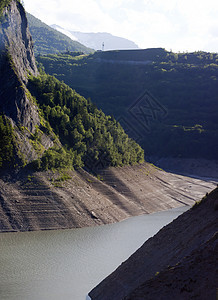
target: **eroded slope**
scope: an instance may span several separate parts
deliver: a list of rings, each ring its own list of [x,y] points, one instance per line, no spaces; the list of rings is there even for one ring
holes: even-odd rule
[[[90,293],[92,299],[95,300],[99,299],[103,300],[140,299],[150,299],[154,300],[159,299],[216,299],[217,277],[217,235],[218,191],[218,187],[199,204],[182,215],[159,231],[155,236],[151,238],[114,272],[110,275],[92,291]]]
[[[53,172],[33,172],[22,170],[16,174],[2,174],[0,181],[0,218],[1,222],[0,231],[21,231],[51,229],[63,229],[88,226],[100,225],[120,221],[128,217],[149,213],[172,208],[184,205],[190,205],[194,204],[195,200],[199,200],[216,185],[212,182],[205,182],[201,180],[176,175],[159,170],[146,163],[141,165],[118,168],[109,168],[100,174],[100,180],[81,169],[77,171],[68,171],[67,173]]]

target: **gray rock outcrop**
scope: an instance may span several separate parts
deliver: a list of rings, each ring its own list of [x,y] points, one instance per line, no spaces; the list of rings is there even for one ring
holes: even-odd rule
[[[0,80],[1,84],[0,93],[0,112],[4,114],[12,123],[15,132],[18,148],[27,162],[37,158],[37,154],[29,141],[30,136],[35,133],[36,128],[40,127],[40,119],[37,105],[35,103],[26,86],[28,82],[28,75],[38,76],[38,72],[33,51],[33,42],[29,30],[25,10],[19,1],[13,0],[3,10],[0,21]],[[46,148],[52,147],[53,143],[50,137],[44,136],[43,140],[45,145],[41,145]],[[21,131],[21,127],[26,130]]]

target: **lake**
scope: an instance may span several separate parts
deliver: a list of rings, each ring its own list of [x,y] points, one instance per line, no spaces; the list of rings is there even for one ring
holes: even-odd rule
[[[186,206],[153,214],[133,217],[119,223],[95,227],[77,229],[54,231],[45,231],[18,233],[0,233],[0,300],[85,300],[87,293],[114,270],[148,239],[163,227],[189,208]]]

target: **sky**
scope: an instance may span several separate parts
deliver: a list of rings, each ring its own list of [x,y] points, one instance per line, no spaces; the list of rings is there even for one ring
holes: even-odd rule
[[[218,52],[218,0],[117,0],[47,0],[43,1],[35,0],[23,0],[25,9],[30,13],[44,22],[49,25],[55,24],[69,30],[87,32],[106,32],[132,40],[141,48],[147,48],[160,47],[177,52],[181,52],[186,51],[190,52],[199,50],[213,52]]]

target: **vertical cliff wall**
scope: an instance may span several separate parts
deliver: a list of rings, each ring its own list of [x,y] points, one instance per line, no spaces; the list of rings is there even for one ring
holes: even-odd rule
[[[29,74],[37,76],[38,72],[33,51],[33,42],[28,27],[26,15],[23,7],[19,1],[13,0],[3,9],[0,21],[0,112],[7,116],[11,121],[14,128],[17,140],[17,144],[20,152],[24,155],[26,161],[30,161],[37,157],[37,153],[29,141],[31,134],[35,133],[36,128],[40,128],[42,122],[40,119],[37,105],[34,102],[26,86]],[[52,140],[48,137],[42,134],[42,146],[46,149],[52,146],[53,144]],[[21,126],[24,130],[20,130]]]

